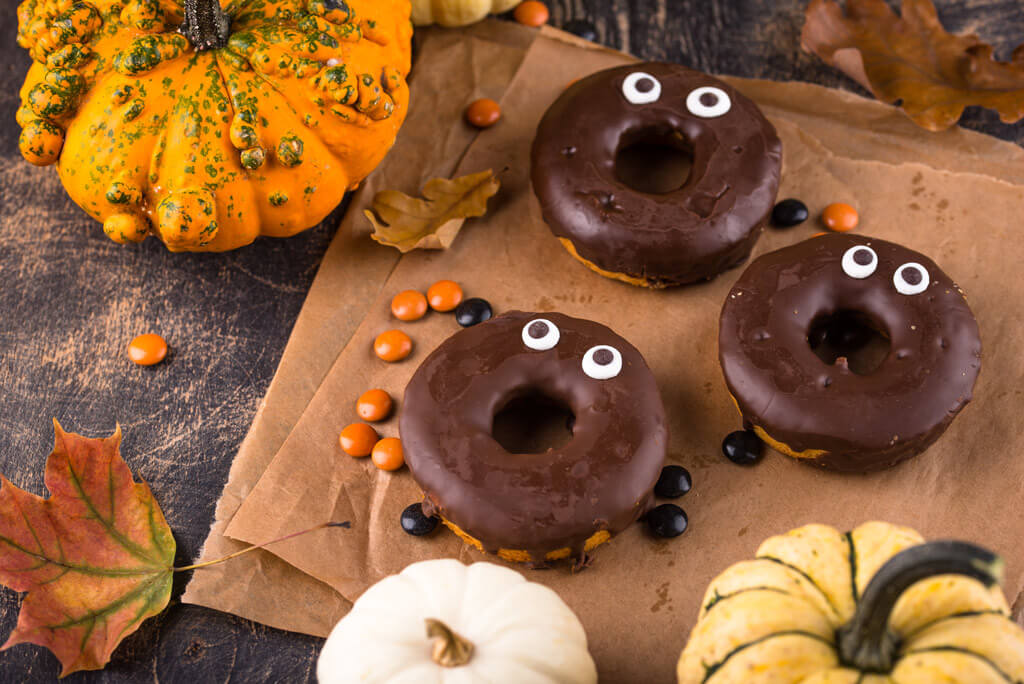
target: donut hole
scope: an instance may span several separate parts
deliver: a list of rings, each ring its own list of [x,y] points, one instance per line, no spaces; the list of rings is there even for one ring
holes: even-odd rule
[[[615,158],[615,173],[618,181],[636,191],[647,194],[667,194],[678,190],[684,186],[689,179],[693,163],[693,148],[679,131],[673,128],[645,128],[623,134]]]
[[[568,404],[539,392],[533,391],[510,398],[494,417],[491,436],[510,454],[539,454],[565,446],[572,439],[575,416]]]
[[[845,358],[850,371],[858,375],[868,375],[875,371],[882,363],[889,353],[891,344],[887,330],[870,316],[862,312],[853,310],[840,310],[817,316],[812,322],[807,335],[808,344],[814,353],[827,365],[834,365],[840,358]]]

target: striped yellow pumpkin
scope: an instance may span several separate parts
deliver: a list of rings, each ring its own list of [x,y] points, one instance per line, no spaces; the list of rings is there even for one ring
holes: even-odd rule
[[[997,684],[1024,683],[1024,633],[1010,618],[1007,603],[998,585],[1003,563],[991,552],[968,543],[944,541],[926,543],[914,530],[873,521],[845,534],[825,525],[809,525],[764,541],[754,560],[737,563],[713,580],[704,598],[699,618],[679,661],[677,673],[680,684]]]

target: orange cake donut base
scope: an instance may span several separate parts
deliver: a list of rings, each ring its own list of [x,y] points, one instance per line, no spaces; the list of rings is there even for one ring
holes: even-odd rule
[[[667,285],[654,281],[619,273],[610,272],[603,269],[579,255],[575,247],[571,241],[566,238],[558,238],[567,251],[576,259],[595,272],[605,277],[623,282],[631,285],[656,289],[665,289]]]
[[[534,559],[529,551],[500,548],[496,554],[505,561],[517,563],[525,563],[562,560],[569,557],[572,551],[568,546],[545,553],[544,559]],[[482,543],[442,516],[440,521],[466,543],[480,551],[484,551]],[[606,530],[600,530],[589,536],[584,545],[584,550],[588,552],[610,539],[612,535]]]
[[[808,449],[801,451],[795,451],[784,443],[777,440],[769,435],[762,427],[754,425],[753,429],[760,439],[773,449],[778,452],[796,459],[814,461],[826,455],[829,452],[819,449]],[[737,400],[731,394],[730,396],[738,412],[742,413],[739,409]]]

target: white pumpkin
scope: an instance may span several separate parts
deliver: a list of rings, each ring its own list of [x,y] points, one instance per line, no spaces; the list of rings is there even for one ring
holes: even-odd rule
[[[498,14],[509,10],[519,4],[520,0],[412,0],[412,20],[415,25],[426,25],[437,23],[443,26],[454,27],[463,26],[481,21],[489,14]]]
[[[356,601],[351,611],[333,628],[318,659],[317,674],[320,684],[474,684],[478,683],[553,684],[590,684],[597,681],[596,667],[587,649],[587,639],[580,621],[554,591],[540,584],[529,582],[517,572],[495,564],[480,562],[467,566],[451,558],[418,562],[374,585]]]

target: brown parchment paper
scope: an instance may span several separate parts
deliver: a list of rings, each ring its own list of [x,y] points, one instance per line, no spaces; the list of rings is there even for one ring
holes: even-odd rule
[[[338,337],[327,327],[313,343],[340,352],[315,395],[279,399],[290,411],[309,402],[293,429],[226,529],[228,537],[256,542],[327,520],[352,520],[354,529],[270,547],[274,554],[295,568],[260,586],[250,581],[222,609],[240,612],[278,626],[325,634],[302,623],[330,624],[344,613],[346,605],[293,604],[291,610],[315,611],[318,615],[269,614],[289,608],[265,593],[292,594],[304,591],[304,573],[352,600],[370,584],[416,560],[452,555],[467,561],[484,559],[444,531],[425,540],[406,537],[397,526],[398,512],[420,495],[408,472],[388,474],[341,454],[335,443],[339,428],[354,419],[353,401],[366,387],[381,386],[400,398],[405,382],[428,351],[457,329],[450,316],[435,315],[403,326],[418,345],[409,361],[387,366],[371,354],[372,337],[397,323],[389,319],[387,302],[398,289],[424,288],[439,277],[457,278],[469,294],[487,297],[497,309],[558,310],[608,323],[641,348],[658,379],[671,421],[670,459],[690,468],[695,489],[679,502],[690,514],[691,530],[675,541],[652,540],[637,525],[597,551],[594,567],[574,577],[564,568],[527,575],[554,588],[576,610],[585,626],[604,681],[668,681],[709,578],[733,562],[751,556],[762,538],[808,522],[826,522],[846,529],[871,518],[912,525],[927,535],[974,539],[1002,551],[1008,562],[1006,590],[1011,601],[1020,595],[1024,577],[1023,523],[1016,501],[1024,481],[1020,380],[1024,364],[1017,352],[1024,328],[1019,312],[1024,283],[1014,276],[1023,251],[1014,229],[1024,206],[1024,154],[1014,146],[960,130],[937,135],[920,132],[889,107],[814,86],[732,80],[762,104],[786,144],[782,195],[802,197],[816,213],[830,201],[850,201],[861,209],[863,233],[899,241],[930,254],[965,288],[981,325],[986,357],[974,401],[935,447],[917,459],[888,473],[851,477],[820,472],[774,454],[751,470],[732,466],[719,453],[721,438],[739,425],[717,367],[717,321],[720,304],[739,271],[730,271],[711,283],[667,292],[649,292],[599,278],[569,258],[543,225],[528,184],[528,150],[534,127],[546,107],[572,78],[624,61],[623,55],[579,45],[548,30],[530,45],[502,99],[503,122],[471,141],[455,172],[508,168],[488,217],[468,224],[449,252],[407,254],[377,284],[376,295],[355,331]],[[441,168],[430,147],[421,153],[403,140],[385,165]],[[768,231],[757,246],[758,253],[807,237],[819,228],[810,223],[788,231]],[[306,308],[321,297],[325,311],[352,305],[350,295],[315,287]],[[346,254],[332,248],[317,279],[351,268]],[[274,444],[264,439],[262,461],[251,458],[239,490],[250,487]],[[364,193],[346,218],[354,245],[363,226],[351,220],[369,199]],[[285,357],[301,348],[298,325]],[[300,356],[286,371],[304,373]],[[428,43],[418,67],[425,70]],[[395,434],[393,420],[381,431]]]

